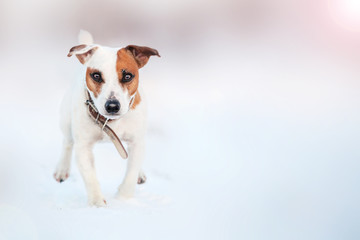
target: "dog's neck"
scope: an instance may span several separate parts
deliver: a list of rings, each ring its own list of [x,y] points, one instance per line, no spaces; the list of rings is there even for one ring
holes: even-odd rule
[[[104,132],[108,135],[110,139],[113,143],[118,151],[121,157],[125,159],[129,156],[121,141],[116,134],[107,124],[109,122],[114,120],[110,119],[109,119],[100,114],[96,107],[95,106],[93,101],[91,98],[89,91],[86,89],[85,95],[86,99],[85,104],[87,105],[87,109],[90,116],[95,122],[95,123],[101,127]]]

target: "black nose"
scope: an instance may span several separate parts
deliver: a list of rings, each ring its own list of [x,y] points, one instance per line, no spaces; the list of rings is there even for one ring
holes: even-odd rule
[[[117,113],[120,109],[120,102],[118,100],[112,99],[113,100],[108,100],[105,104],[105,108],[108,113],[112,114]]]

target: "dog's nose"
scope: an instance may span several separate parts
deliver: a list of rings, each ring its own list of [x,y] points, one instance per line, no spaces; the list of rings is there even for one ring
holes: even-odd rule
[[[112,114],[117,113],[120,109],[120,103],[119,101],[115,99],[110,99],[112,100],[108,100],[105,104],[105,108],[108,113]]]

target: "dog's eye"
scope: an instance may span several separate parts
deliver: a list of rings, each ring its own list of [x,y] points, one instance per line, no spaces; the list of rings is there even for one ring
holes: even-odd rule
[[[125,72],[123,72],[122,82],[130,82],[133,78],[134,77],[133,74]]]
[[[101,73],[97,72],[93,72],[95,73],[91,73],[90,75],[94,81],[99,82],[99,83],[103,81],[101,75]]]

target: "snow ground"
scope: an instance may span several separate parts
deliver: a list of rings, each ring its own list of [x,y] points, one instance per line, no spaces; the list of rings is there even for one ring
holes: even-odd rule
[[[144,168],[148,178],[147,183],[137,187],[135,199],[120,202],[113,197],[122,179],[126,162],[120,158],[111,144],[99,144],[95,149],[97,171],[101,186],[108,203],[107,208],[91,208],[87,206],[84,186],[75,165],[68,180],[61,184],[54,181],[52,175],[60,153],[61,136],[58,126],[58,106],[78,63],[75,59],[66,59],[62,48],[50,53],[51,46],[44,46],[44,52],[27,52],[20,61],[10,54],[2,60],[4,88],[0,97],[2,113],[0,128],[2,134],[0,157],[0,239],[273,239],[356,239],[360,237],[359,218],[360,160],[359,145],[360,95],[359,72],[356,67],[331,61],[317,55],[309,55],[301,50],[292,52],[258,46],[238,46],[233,43],[220,49],[213,48],[213,55],[203,55],[210,46],[202,48],[191,60],[168,49],[161,51],[162,59],[152,58],[140,74],[149,103],[149,129],[147,139],[147,154]]]

